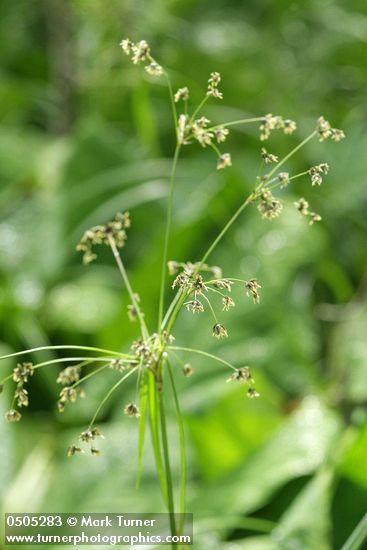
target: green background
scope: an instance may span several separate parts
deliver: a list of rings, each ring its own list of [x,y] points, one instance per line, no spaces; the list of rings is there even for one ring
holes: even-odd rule
[[[298,130],[292,137],[274,134],[266,147],[282,157],[311,131],[321,114],[348,136],[341,144],[312,142],[286,166],[292,174],[324,161],[332,166],[321,188],[311,187],[307,176],[283,193],[286,204],[281,217],[271,222],[261,220],[256,209],[248,209],[213,254],[212,263],[222,266],[227,277],[256,278],[262,283],[261,304],[255,307],[241,288],[234,292],[236,310],[220,315],[230,334],[228,341],[213,340],[209,313],[194,317],[184,311],[175,330],[176,344],[205,349],[237,364],[250,364],[262,398],[247,400],[243,387],[225,383],[229,373],[217,363],[189,356],[196,373],[189,380],[180,375],[180,364],[175,365],[188,439],[189,482],[188,507],[195,515],[196,549],[315,550],[339,549],[366,510],[367,496],[367,391],[366,166],[367,6],[364,0],[250,1],[5,0],[0,5],[0,213],[0,349],[5,353],[42,345],[71,343],[127,350],[138,329],[126,319],[127,297],[107,248],[93,265],[85,268],[74,248],[86,227],[109,220],[117,210],[130,209],[133,224],[123,254],[135,289],[139,292],[148,324],[155,323],[167,182],[174,142],[170,108],[164,81],[150,78],[124,56],[118,43],[126,36],[149,41],[154,55],[169,70],[175,87],[189,86],[194,107],[202,98],[210,71],[221,72],[224,101],[210,101],[204,113],[215,123],[272,112],[298,121]],[[99,425],[106,437],[101,458],[79,456],[70,461],[64,451],[85,426],[117,375],[110,371],[86,384],[87,398],[58,415],[54,404],[60,389],[55,382],[56,366],[38,370],[30,385],[31,404],[19,425],[0,424],[0,492],[3,511],[134,512],[162,510],[149,444],[146,449],[142,487],[135,490],[137,423],[122,414],[125,403],[135,396],[134,383],[128,385],[104,408]],[[233,130],[223,149],[232,153],[233,168],[218,173],[213,152],[196,146],[186,147],[179,166],[170,259],[197,260],[239,204],[251,191],[258,173],[260,144],[256,125]],[[301,194],[324,219],[310,228],[291,205]],[[170,437],[175,471],[178,463],[175,416],[171,406]],[[3,414],[11,399],[11,388],[6,388],[0,406]],[[0,367],[5,376],[15,364],[5,360]],[[54,357],[50,352],[33,356],[34,362]]]

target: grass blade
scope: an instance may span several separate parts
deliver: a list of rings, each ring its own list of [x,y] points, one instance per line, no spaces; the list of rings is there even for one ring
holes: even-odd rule
[[[342,550],[357,550],[361,549],[363,544],[367,538],[367,513],[366,513],[342,547]]]

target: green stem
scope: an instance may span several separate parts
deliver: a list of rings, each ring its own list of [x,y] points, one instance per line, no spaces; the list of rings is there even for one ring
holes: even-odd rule
[[[238,370],[233,365],[225,360],[204,351],[192,348],[173,346],[168,346],[168,350],[182,351],[190,353],[194,353],[200,355],[205,356],[212,359],[217,361],[229,367],[234,370]]]
[[[261,122],[263,119],[263,117],[256,117],[254,118],[250,118],[237,120],[226,123],[221,124],[208,128],[208,131],[217,130],[215,129],[231,126],[249,123],[257,122]]]
[[[163,451],[167,492],[168,508],[170,516],[170,526],[172,535],[176,535],[177,531],[174,513],[174,506],[173,485],[170,462],[169,453],[169,449],[165,413],[164,400],[162,392],[158,390],[158,396],[160,416],[161,430],[161,436]]]
[[[113,358],[99,357],[94,358],[86,357],[68,357],[66,358],[60,358],[40,363],[33,366],[34,371],[35,370],[44,366],[65,362],[76,361],[87,361],[92,360],[89,362],[100,362],[98,361],[106,362],[106,361],[110,362]],[[12,379],[13,375],[14,374],[10,374],[0,382],[1,385],[8,381],[8,380]]]
[[[155,459],[156,467],[162,495],[166,505],[168,508],[167,489],[160,443],[159,434],[159,409],[157,405],[157,389],[153,372],[148,372],[148,383],[149,405],[149,417],[151,437]]]
[[[43,346],[25,350],[18,352],[6,355],[0,357],[0,360],[14,357],[30,353],[46,350],[50,350],[73,349],[77,349],[87,351],[92,351],[114,355],[128,358],[133,356],[113,351],[100,348],[86,346],[72,345],[56,345],[54,346]]]
[[[161,280],[159,301],[158,320],[158,329],[160,333],[163,317],[164,303],[164,299],[168,253],[169,240],[170,236],[172,221],[173,198],[175,178],[180,149],[181,145],[177,142],[174,154],[170,178],[169,189],[167,213],[164,243],[163,255],[161,273]]]
[[[88,379],[94,376],[100,372],[105,369],[110,365],[108,364],[106,364],[91,372],[86,375],[73,384],[72,385],[71,387],[75,388],[76,387],[82,383],[83,383]],[[83,366],[91,362],[88,361],[87,363],[87,361],[83,363],[79,366]]]
[[[184,424],[179,402],[178,396],[173,375],[172,368],[169,362],[167,360],[168,371],[173,393],[176,410],[177,414],[179,429],[180,453],[180,512],[181,516],[180,521],[179,533],[182,533],[184,527],[186,506],[186,466],[185,443],[185,437]]]
[[[109,232],[107,235],[109,243],[118,267],[123,280],[126,287],[135,310],[137,313],[139,321],[141,332],[144,339],[148,338],[149,334],[145,323],[144,318],[131,286],[123,263],[114,238]]]
[[[99,405],[89,425],[89,428],[93,427],[94,424],[97,418],[99,413],[103,406],[115,390],[130,376],[136,371],[138,367],[135,367],[122,377],[108,392]]]
[[[209,96],[206,95],[195,110],[192,115],[190,119],[190,124],[193,122],[196,116],[200,111],[207,101]]]
[[[202,296],[206,301],[208,303],[209,309],[210,309],[214,319],[214,321],[217,325],[218,322],[218,320],[217,318],[214,310],[210,302],[210,301],[205,294],[202,294]]]
[[[290,158],[300,149],[307,143],[317,135],[317,131],[314,131],[300,143],[285,156],[280,162],[276,164],[273,168],[266,176],[270,177]]]

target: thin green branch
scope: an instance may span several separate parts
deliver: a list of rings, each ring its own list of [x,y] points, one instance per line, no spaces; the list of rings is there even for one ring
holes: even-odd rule
[[[184,526],[186,506],[186,465],[185,442],[185,434],[183,417],[181,411],[177,392],[171,365],[167,360],[168,371],[173,393],[175,405],[178,421],[179,430],[180,452],[180,510],[181,518],[180,523],[179,532],[182,533]]]
[[[238,370],[232,364],[227,361],[207,352],[200,350],[192,348],[183,347],[177,346],[168,346],[168,350],[182,351],[196,354],[208,357],[221,363],[225,365],[233,370]]]
[[[129,358],[133,356],[121,353],[114,351],[94,347],[74,345],[56,345],[54,346],[44,346],[33,348],[10,354],[5,355],[0,357],[0,361],[1,360],[18,356],[46,350],[76,349],[87,351],[92,351],[114,355]]]
[[[164,240],[163,256],[162,260],[160,294],[159,296],[158,319],[158,330],[160,333],[163,317],[165,288],[167,263],[168,257],[168,251],[172,220],[173,199],[175,178],[177,166],[181,145],[177,143],[174,154],[170,178],[166,224]]]
[[[107,233],[108,240],[115,259],[121,275],[128,292],[133,305],[138,317],[140,327],[142,335],[144,339],[148,338],[149,334],[145,323],[144,318],[131,286],[123,263],[119,252],[114,237],[109,233]]]
[[[39,368],[53,364],[56,364],[66,362],[83,361],[87,361],[92,360],[89,362],[106,362],[106,361],[110,362],[115,358],[103,357],[97,357],[93,358],[87,357],[69,357],[65,358],[59,358],[40,363],[33,366],[34,371]],[[2,385],[12,378],[13,374],[12,373],[3,379],[0,383]]]
[[[212,131],[217,129],[220,128],[232,126],[249,123],[257,122],[261,122],[263,119],[263,117],[252,117],[254,118],[241,119],[221,124],[216,125],[212,127],[208,128],[208,131]]]
[[[106,395],[102,400],[97,409],[89,425],[89,429],[92,428],[102,408],[106,402],[118,387],[129,377],[136,371],[138,367],[135,367],[132,369],[126,374],[110,389]]]
[[[170,526],[172,535],[175,535],[177,531],[176,526],[175,517],[174,515],[175,511],[173,491],[173,483],[172,478],[170,461],[169,454],[169,449],[167,431],[165,412],[164,402],[164,398],[162,392],[158,392],[158,397],[160,417],[161,432],[161,436],[163,451],[164,461],[167,492],[168,508],[170,516]]]
[[[266,176],[270,177],[288,160],[306,144],[317,135],[316,129],[300,143],[287,154],[280,162],[276,164],[273,168]]]

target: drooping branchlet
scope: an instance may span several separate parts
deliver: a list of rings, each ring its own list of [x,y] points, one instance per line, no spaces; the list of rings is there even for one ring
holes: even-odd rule
[[[122,248],[124,245],[127,238],[126,229],[130,227],[131,223],[130,221],[129,212],[117,213],[114,220],[104,225],[95,226],[87,230],[78,244],[75,250],[83,252],[83,263],[88,264],[95,260],[97,256],[92,250],[94,245],[103,245],[101,244],[109,245],[108,234],[110,234],[114,240],[118,248]]]

